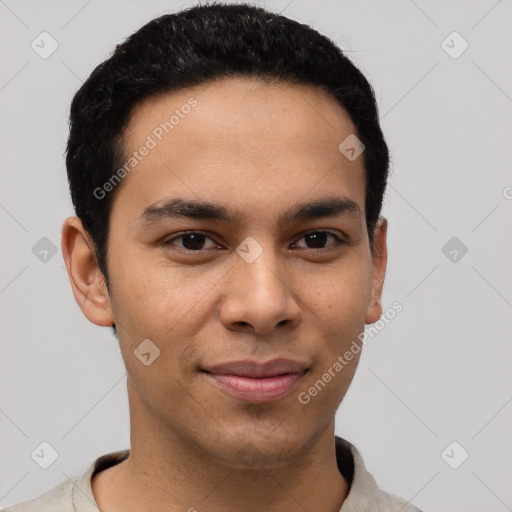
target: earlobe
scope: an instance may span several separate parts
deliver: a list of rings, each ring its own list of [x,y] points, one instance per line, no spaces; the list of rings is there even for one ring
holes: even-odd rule
[[[96,325],[108,327],[114,324],[113,314],[111,310],[110,301],[104,278],[98,267],[93,243],[78,217],[70,217],[63,223],[61,247],[72,289],[75,299],[87,319]]]
[[[365,321],[366,325],[378,321],[382,314],[382,308],[381,301],[387,263],[387,219],[380,217],[374,232],[374,246],[372,262],[372,291]]]

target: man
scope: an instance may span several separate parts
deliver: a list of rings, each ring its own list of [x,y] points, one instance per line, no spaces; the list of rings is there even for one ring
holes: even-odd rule
[[[334,415],[352,380],[360,355],[364,325],[376,322],[382,314],[381,296],[386,267],[386,220],[379,217],[388,174],[388,150],[380,128],[374,94],[366,79],[331,41],[304,25],[249,5],[207,5],[154,19],[117,48],[111,57],[96,68],[73,99],[66,163],[76,216],[65,220],[62,232],[62,249],[76,302],[90,322],[114,329],[126,367],[131,427],[131,448],[97,458],[83,475],[9,511],[139,512],[147,510],[203,512],[256,511],[414,511],[416,507],[379,489],[354,446],[334,435]]]

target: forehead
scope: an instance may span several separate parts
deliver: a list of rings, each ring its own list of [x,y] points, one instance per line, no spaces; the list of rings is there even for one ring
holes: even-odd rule
[[[267,135],[293,137],[308,141],[310,146],[322,141],[328,144],[333,141],[326,139],[327,132],[336,139],[344,132],[355,133],[355,128],[350,117],[336,99],[318,87],[310,85],[293,85],[280,81],[271,82],[244,77],[217,79],[198,86],[158,95],[145,100],[133,109],[123,137],[125,144],[130,147],[141,141],[141,137],[153,132],[161,124],[168,122],[171,126],[168,133],[164,130],[164,134],[179,138],[179,134],[188,128],[194,132],[194,144],[204,143],[221,145],[223,141],[210,132],[212,128],[230,135],[230,142],[240,142],[245,146],[253,141],[257,142]],[[181,123],[187,117],[187,123]],[[196,106],[190,107],[191,102]]]
[[[304,198],[313,199],[321,195],[338,193],[354,200],[364,212],[364,162],[362,156],[351,162],[337,149],[341,142],[356,132],[350,117],[336,100],[317,87],[263,82],[245,78],[218,79],[196,87],[160,95],[145,101],[134,109],[123,136],[126,163],[138,153],[136,164],[130,169],[119,188],[125,190],[119,195],[134,208],[141,210],[162,198],[174,195],[229,203],[235,209],[251,208],[257,202],[273,209],[287,197],[290,204]]]

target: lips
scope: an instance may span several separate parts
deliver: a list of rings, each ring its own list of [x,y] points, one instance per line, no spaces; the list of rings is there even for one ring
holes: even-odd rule
[[[283,398],[293,390],[308,370],[307,366],[298,362],[287,359],[276,359],[267,362],[237,361],[220,364],[201,369],[205,376],[215,385],[228,394],[243,401],[256,403],[274,401]]]

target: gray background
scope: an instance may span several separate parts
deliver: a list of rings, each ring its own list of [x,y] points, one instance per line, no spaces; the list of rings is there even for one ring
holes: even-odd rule
[[[393,155],[392,177],[383,213],[389,220],[389,262],[383,307],[399,300],[404,309],[366,346],[356,378],[337,415],[337,433],[356,444],[380,486],[413,502],[427,511],[512,511],[512,445],[511,318],[512,296],[510,227],[512,203],[511,148],[511,68],[510,64],[512,5],[511,1],[285,1],[259,3],[312,26],[336,41],[362,69],[376,89],[384,131]],[[119,349],[109,329],[93,326],[83,316],[73,298],[60,251],[60,230],[63,219],[73,213],[66,183],[64,159],[68,110],[73,94],[96,65],[124,38],[155,16],[187,6],[191,2],[79,1],[26,1],[0,0],[1,34],[0,118],[1,162],[0,224],[2,232],[0,288],[1,323],[0,394],[0,508],[37,496],[67,478],[79,475],[99,455],[130,446],[125,372]],[[48,31],[60,46],[48,59],[42,59],[30,46],[42,31]],[[58,450],[59,458],[45,471],[30,456],[43,440]],[[455,30],[470,44],[458,58],[450,57],[440,44]],[[58,248],[41,259],[46,237]],[[463,43],[452,36],[445,42],[457,53]],[[442,249],[452,237],[458,237],[459,248]],[[449,467],[460,462],[463,448],[470,456],[457,470]],[[462,448],[444,449],[455,440]],[[460,243],[468,248],[463,256]]]

